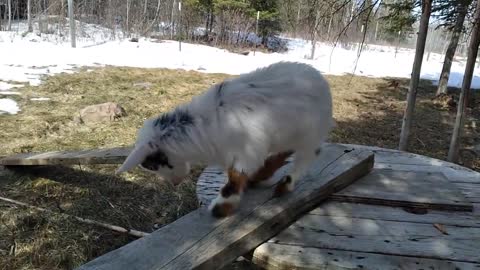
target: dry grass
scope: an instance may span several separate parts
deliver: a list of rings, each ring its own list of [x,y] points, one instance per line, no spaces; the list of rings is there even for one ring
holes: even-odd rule
[[[201,92],[214,83],[223,80],[228,75],[158,69],[118,68],[108,67],[91,71],[83,70],[74,74],[64,74],[46,78],[45,83],[37,87],[26,87],[21,90],[23,96],[17,97],[23,112],[14,116],[0,115],[0,156],[20,152],[113,147],[131,145],[137,131],[144,119],[165,111]],[[196,208],[195,180],[202,168],[196,168],[189,179],[176,188],[160,182],[137,169],[120,177],[112,175],[116,166],[105,165],[40,168],[13,172],[0,172],[0,196],[8,197],[53,210],[148,232],[171,222]],[[42,213],[0,202],[0,269],[71,269],[106,252],[122,246],[135,238],[78,222],[55,215]],[[332,134],[332,142],[367,144],[390,148],[397,148],[402,115],[405,103],[407,80],[399,80],[400,84],[397,88],[388,86],[391,80],[344,76],[327,76],[332,88],[338,127]],[[435,88],[423,81],[419,92],[414,131],[411,142],[411,151],[442,159],[446,157],[454,113],[431,101]],[[73,118],[76,112],[85,106],[108,101],[118,102],[126,109],[128,116],[109,124],[85,125],[74,124]],[[471,122],[480,119],[477,111],[468,122],[466,146],[478,145],[478,127],[472,127]],[[480,160],[474,156],[465,156],[463,162],[480,172]],[[132,86],[139,82],[151,82],[150,90]],[[29,101],[33,97],[49,97],[52,101]]]

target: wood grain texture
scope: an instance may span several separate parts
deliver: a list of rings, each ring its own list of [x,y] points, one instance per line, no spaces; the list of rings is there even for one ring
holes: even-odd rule
[[[379,220],[405,222],[429,224],[433,224],[435,223],[454,226],[469,227],[475,227],[480,228],[480,217],[476,216],[472,213],[468,212],[459,212],[432,210],[422,211],[415,209],[395,207],[375,205],[370,205],[355,203],[354,203],[328,201],[308,213],[308,215],[328,216],[341,217],[361,218]]]
[[[6,157],[0,160],[0,165],[9,166],[28,166],[51,165],[64,165],[87,164],[121,164],[126,158],[132,149],[131,147],[118,147],[120,148],[95,149],[76,151],[56,151],[41,153],[24,153]]]
[[[480,227],[463,227],[443,225],[448,235],[443,234],[431,224],[378,220],[363,218],[359,218],[324,216],[306,215],[275,237],[270,241],[279,244],[322,248],[396,255],[435,259],[441,259],[474,263],[478,263],[480,259]]]
[[[311,167],[306,176],[299,181],[293,192],[280,198],[272,198],[272,188],[251,189],[245,194],[240,207],[234,215],[223,219],[216,219],[212,217],[205,207],[192,212],[146,237],[135,241],[95,259],[79,268],[79,270],[98,269],[218,269],[256,247],[284,229],[302,215],[316,207],[332,193],[342,189],[370,171],[374,162],[374,156],[372,152],[331,145],[325,149]]]
[[[455,185],[449,182],[443,174],[435,172],[402,172],[385,169],[376,169],[352,185],[331,196],[331,200],[346,202],[352,202],[381,205],[412,207],[416,207],[441,210],[462,211],[472,211],[474,207]]]
[[[480,263],[470,263],[446,260],[423,258],[419,258],[386,254],[361,252],[359,251],[348,251],[331,249],[285,245],[268,242],[262,245],[255,250],[252,261],[267,270],[285,270],[289,269],[302,270],[346,270],[357,269],[380,270],[396,270],[400,269],[409,270],[431,269],[452,270],[476,270],[480,269]]]
[[[278,235],[256,248],[253,255],[253,261],[260,266],[269,269],[456,269],[480,269],[480,235],[480,217],[468,212],[427,211],[423,213],[408,211],[402,208],[329,201],[311,211]],[[439,224],[449,235],[443,234],[434,226]]]
[[[477,193],[466,188],[462,189],[455,184],[450,182],[442,173],[426,171],[397,171],[389,169],[374,169],[371,173],[359,180],[354,184],[339,192],[331,195],[330,199],[343,202],[353,202],[404,207],[419,207],[429,209],[459,211],[472,211],[473,207],[472,202],[476,202],[478,199]],[[207,204],[214,198],[226,181],[226,175],[222,172],[214,168],[204,171],[197,182],[197,197],[201,203]],[[277,182],[290,168],[292,164],[287,164],[278,171],[270,182]]]

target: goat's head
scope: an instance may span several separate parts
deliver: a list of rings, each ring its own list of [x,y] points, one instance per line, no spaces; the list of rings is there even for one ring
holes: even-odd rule
[[[170,182],[175,185],[176,185],[183,181],[190,171],[190,164],[173,151],[168,151],[162,140],[159,140],[158,137],[165,136],[168,129],[159,131],[153,120],[147,120],[144,126],[139,131],[139,135],[132,151],[121,166],[115,173],[118,174],[128,171],[138,166],[144,170],[156,174],[161,178]],[[156,133],[153,130],[157,128]]]
[[[140,145],[136,145],[123,164],[116,172],[117,174],[128,171],[138,166],[144,170],[155,174],[159,176],[163,179],[169,181],[175,185],[179,184],[190,172],[190,166],[188,162],[183,161],[174,155],[168,153],[151,143]]]

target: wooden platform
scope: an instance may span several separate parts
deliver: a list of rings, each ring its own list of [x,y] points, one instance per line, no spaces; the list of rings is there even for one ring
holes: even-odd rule
[[[253,254],[253,262],[267,269],[453,269],[480,269],[480,174],[476,172],[454,164],[409,153],[372,147],[354,146],[350,147],[369,149],[375,153],[375,164],[372,172],[341,191],[331,195],[328,201],[306,214],[276,236],[256,248]],[[200,177],[197,187],[198,198],[206,205],[224,181],[224,174],[214,168],[208,168]],[[277,179],[288,169],[287,165],[278,172]]]
[[[121,164],[126,158],[131,151],[133,147],[117,147],[119,148],[97,149],[93,149],[77,151],[56,151],[41,153],[24,153],[11,156],[0,159],[0,166],[27,166],[50,165],[65,165],[88,164]]]
[[[272,197],[274,191],[272,187],[250,189],[243,198],[241,206],[233,216],[221,219],[213,218],[204,206],[186,215],[149,235],[137,240],[97,258],[78,268],[79,270],[102,269],[114,269],[118,270],[129,269],[219,269],[229,263],[263,243],[286,228],[299,217],[312,210],[333,193],[339,191],[368,173],[373,169],[374,156],[371,151],[336,145],[331,145],[320,154],[304,178],[300,179],[293,192],[281,197]]]

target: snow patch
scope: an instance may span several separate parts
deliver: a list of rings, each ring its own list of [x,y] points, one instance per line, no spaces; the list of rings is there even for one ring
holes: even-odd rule
[[[20,92],[10,91],[0,91],[0,95],[20,95]]]
[[[9,90],[13,88],[17,88],[22,87],[25,85],[19,84],[12,84],[0,81],[0,91]]]
[[[17,103],[13,100],[8,98],[4,98],[0,99],[0,114],[8,113],[9,114],[17,114],[20,110]]]

